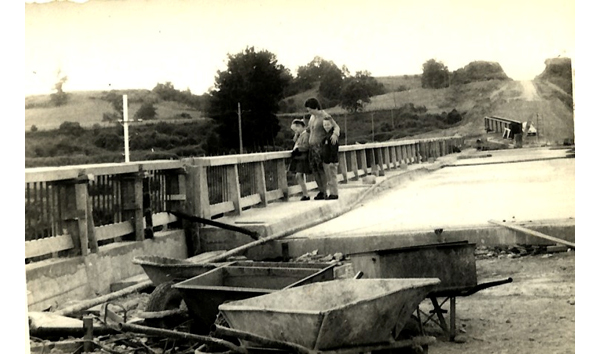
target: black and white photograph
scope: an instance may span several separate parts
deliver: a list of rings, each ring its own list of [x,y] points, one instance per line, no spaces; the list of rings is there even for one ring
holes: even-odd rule
[[[25,165],[25,214],[14,207],[23,194],[11,194],[15,228],[10,230],[11,275],[5,284],[12,297],[3,304],[15,312],[6,323],[24,337],[24,353],[203,354],[207,353],[383,354],[576,353],[575,230],[576,208],[575,138],[584,143],[594,141],[592,126],[579,126],[597,118],[597,111],[581,115],[582,97],[592,97],[595,89],[581,86],[580,63],[594,60],[593,54],[582,53],[575,0],[420,0],[287,0],[27,0],[19,10],[25,23],[15,61],[15,86],[5,85],[15,94],[10,133],[25,128],[22,154],[9,145],[3,150],[17,156],[15,170]],[[577,351],[592,351],[578,340],[594,340],[583,318],[595,314],[594,304],[578,296]],[[580,230],[580,257],[594,262],[593,226]],[[577,181],[577,191],[592,199],[597,187]],[[582,162],[594,165],[593,147],[584,145]],[[593,296],[594,290],[579,282],[579,295]],[[578,193],[577,210],[593,216],[594,207],[582,207]],[[580,273],[579,279],[595,282],[596,275]]]

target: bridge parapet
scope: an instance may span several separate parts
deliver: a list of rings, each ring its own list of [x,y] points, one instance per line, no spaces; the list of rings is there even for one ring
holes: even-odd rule
[[[26,263],[53,257],[86,255],[97,252],[99,246],[116,241],[141,241],[152,236],[157,226],[166,227],[178,221],[169,211],[174,210],[205,218],[217,218],[222,215],[239,215],[252,206],[265,206],[277,200],[286,200],[289,196],[302,192],[294,178],[287,173],[291,151],[192,158],[175,161],[151,161],[57,167],[31,168],[25,170],[25,219]],[[425,162],[453,152],[463,144],[463,137],[449,137],[340,146],[339,153],[338,181],[343,183],[370,174],[383,176],[385,171],[409,164]],[[310,190],[318,188],[312,176],[307,176],[307,186]]]

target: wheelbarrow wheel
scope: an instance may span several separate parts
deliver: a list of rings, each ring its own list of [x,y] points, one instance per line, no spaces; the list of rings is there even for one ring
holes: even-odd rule
[[[183,299],[179,292],[171,286],[175,284],[175,282],[171,281],[163,283],[156,287],[150,295],[146,308],[146,312],[155,312],[180,309]],[[153,327],[164,328],[173,328],[179,324],[177,316],[171,316],[164,318],[149,318],[145,320],[146,324]]]

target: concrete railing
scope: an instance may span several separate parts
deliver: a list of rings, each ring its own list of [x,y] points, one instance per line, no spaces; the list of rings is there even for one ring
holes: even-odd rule
[[[290,151],[279,152],[192,158],[175,161],[156,161],[25,169],[26,195],[25,220],[26,261],[30,262],[51,257],[84,255],[97,252],[99,246],[116,241],[141,241],[152,236],[157,226],[174,223],[178,220],[167,210],[176,210],[204,218],[216,218],[222,215],[240,215],[245,209],[255,206],[265,206],[276,200],[284,200],[302,191],[287,170],[291,155]],[[402,165],[424,162],[451,153],[464,142],[461,137],[398,141],[340,146],[338,180],[343,183],[368,174],[384,175],[386,170],[398,168]],[[310,175],[306,183],[309,189],[318,188]]]

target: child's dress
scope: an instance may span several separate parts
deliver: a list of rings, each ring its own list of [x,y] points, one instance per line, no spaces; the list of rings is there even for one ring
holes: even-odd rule
[[[295,144],[294,148],[292,152],[292,159],[290,164],[289,171],[293,173],[301,173],[310,174],[311,172],[308,160],[308,152],[309,144],[308,146],[309,135],[305,129],[299,135],[295,137]]]

